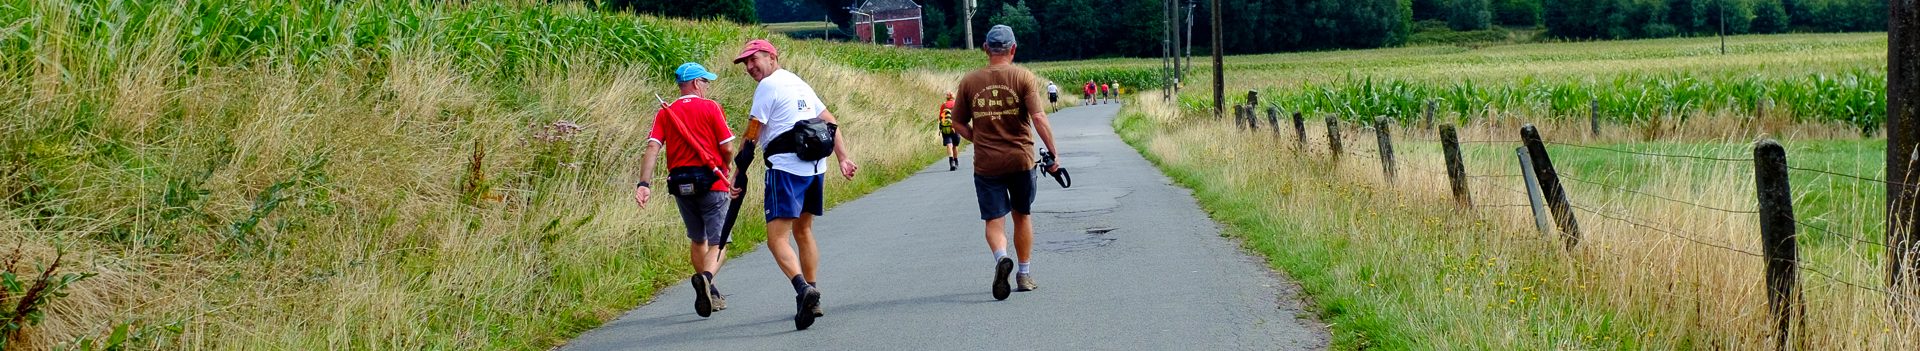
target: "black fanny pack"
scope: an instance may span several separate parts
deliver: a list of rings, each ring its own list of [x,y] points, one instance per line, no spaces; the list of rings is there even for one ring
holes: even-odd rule
[[[667,180],[668,190],[670,194],[678,196],[694,196],[707,194],[715,183],[719,182],[719,177],[712,168],[701,166],[690,166],[686,167],[678,167],[670,169]]]

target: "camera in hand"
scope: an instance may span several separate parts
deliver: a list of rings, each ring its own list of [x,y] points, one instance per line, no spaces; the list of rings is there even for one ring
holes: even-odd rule
[[[1048,149],[1041,148],[1039,152],[1040,158],[1036,165],[1041,171],[1050,175],[1059,184],[1064,188],[1070,188],[1072,184],[1072,179],[1066,168],[1062,167],[1057,170],[1052,170],[1057,164],[1055,157]]]

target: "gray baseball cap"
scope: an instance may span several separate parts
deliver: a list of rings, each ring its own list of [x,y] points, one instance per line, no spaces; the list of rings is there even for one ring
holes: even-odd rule
[[[995,25],[986,32],[984,46],[989,50],[997,52],[1002,52],[1017,45],[1015,36],[1011,28],[1005,25]]]

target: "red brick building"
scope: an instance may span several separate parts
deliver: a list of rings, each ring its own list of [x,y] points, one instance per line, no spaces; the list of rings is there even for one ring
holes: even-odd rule
[[[922,7],[911,0],[867,0],[857,8],[853,16],[857,34],[862,41],[874,43],[874,29],[876,25],[880,28],[884,40],[879,44],[900,47],[923,47]]]

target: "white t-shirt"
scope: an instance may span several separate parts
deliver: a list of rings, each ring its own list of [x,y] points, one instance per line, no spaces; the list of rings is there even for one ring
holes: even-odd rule
[[[1047,86],[1047,92],[1050,94],[1057,94],[1058,92],[1058,86],[1050,82]]]
[[[781,68],[762,80],[758,84],[749,113],[752,119],[763,124],[758,140],[758,146],[762,151],[777,136],[791,129],[799,121],[817,118],[827,110],[812,88],[798,76]],[[801,176],[822,175],[826,170],[824,159],[812,162],[802,161],[794,153],[784,153],[769,156],[770,168]]]

